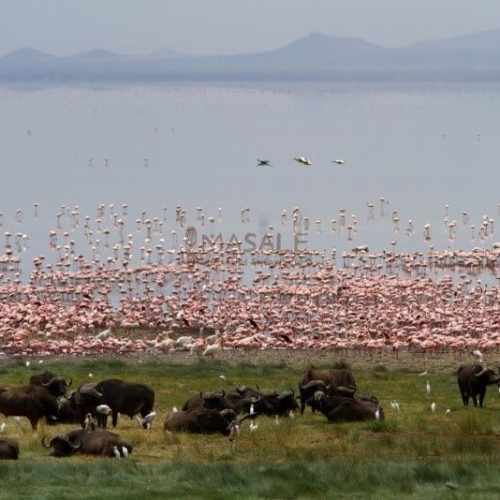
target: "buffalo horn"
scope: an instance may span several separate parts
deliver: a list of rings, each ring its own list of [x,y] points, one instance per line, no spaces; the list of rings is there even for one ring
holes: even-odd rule
[[[67,440],[67,441],[74,450],[78,450],[81,446],[82,444],[80,439],[77,439],[74,444],[68,439]]]
[[[285,398],[286,397],[293,396],[293,392],[291,391],[284,391],[276,398],[279,400],[281,400]]]
[[[42,439],[42,446],[45,448],[50,449],[51,447],[50,443],[48,446],[45,442],[45,438],[48,436],[44,435]],[[52,444],[52,441],[51,442]]]
[[[100,398],[104,395],[95,389],[95,384],[85,384],[80,388],[79,393],[89,395],[96,398]]]
[[[317,385],[321,385],[325,387],[326,387],[326,383],[324,381],[320,380],[311,380],[306,384],[301,386],[302,391],[303,390],[306,390]]]
[[[485,374],[488,370],[486,367],[484,368],[479,372],[474,374],[476,377],[479,377]]]
[[[342,386],[338,386],[337,389],[338,392],[343,393],[354,394],[355,390],[354,388],[350,386],[351,387]]]
[[[51,378],[48,382],[40,384],[43,386],[46,387],[50,386],[53,382],[58,380],[60,378],[58,377],[55,377]]]

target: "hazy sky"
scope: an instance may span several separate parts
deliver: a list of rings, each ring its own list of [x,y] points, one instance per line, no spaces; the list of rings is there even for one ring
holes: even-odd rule
[[[251,52],[273,49],[284,45],[297,38],[316,31],[331,35],[360,37],[385,46],[397,46],[425,39],[451,36],[484,30],[500,28],[500,0],[494,0],[204,0],[0,0],[0,55],[22,47],[32,47],[52,53],[64,55],[98,48],[127,53],[145,53],[165,48],[170,48],[189,53],[206,54]]]

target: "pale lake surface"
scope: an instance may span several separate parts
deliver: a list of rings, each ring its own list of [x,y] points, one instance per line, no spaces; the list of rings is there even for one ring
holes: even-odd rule
[[[25,261],[29,270],[32,256],[48,253],[48,231],[57,228],[57,214],[65,204],[70,210],[79,205],[80,229],[72,229],[69,216],[62,219],[62,230],[78,241],[84,215],[96,219],[98,203],[107,205],[103,227],[111,227],[109,204],[119,213],[123,203],[129,204],[126,233],[135,233],[135,221],[145,211],[149,219],[166,216],[163,238],[171,246],[171,231],[176,229],[181,240],[184,230],[175,224],[175,205],[186,208],[186,226],[196,226],[199,235],[210,232],[208,217],[218,218],[218,207],[222,207],[222,222],[213,229],[227,240],[234,232],[240,240],[250,231],[258,242],[271,224],[282,237],[282,247],[294,245],[289,213],[296,205],[311,222],[306,247],[339,252],[364,244],[374,251],[391,250],[393,241],[398,251],[425,251],[431,243],[436,249],[488,247],[500,239],[500,133],[500,88],[386,90],[367,87],[298,86],[286,88],[277,84],[253,88],[246,86],[193,86],[82,88],[0,88],[0,209],[1,232],[24,233],[30,237]],[[495,233],[484,241],[477,236],[484,215],[495,220]],[[339,228],[340,208],[345,208],[347,225],[355,215],[357,231],[349,242],[346,228]],[[304,155],[312,160],[313,166],[301,166],[291,158]],[[457,221],[456,238],[449,240],[447,223]],[[424,224],[432,224],[432,241],[423,240]],[[250,207],[250,222],[242,224],[240,209]],[[272,168],[256,167],[257,158],[270,159]],[[394,209],[399,219],[399,232],[394,232],[391,220]],[[198,205],[205,215],[205,227],[197,217]],[[408,219],[413,220],[414,234],[407,235]],[[287,210],[287,224],[280,224],[281,211]],[[388,200],[381,215],[379,197]],[[331,219],[337,219],[337,232],[331,232]],[[39,216],[34,218],[33,203],[39,203]],[[343,166],[333,165],[334,158],[346,160]],[[476,225],[476,238],[471,238],[470,224]],[[449,217],[445,225],[445,205],[449,205]],[[367,204],[374,203],[372,218]]]

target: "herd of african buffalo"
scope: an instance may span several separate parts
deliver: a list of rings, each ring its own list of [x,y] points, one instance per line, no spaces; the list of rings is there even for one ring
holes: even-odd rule
[[[47,444],[45,435],[42,441],[42,446],[52,449],[51,455],[57,457],[79,454],[99,455],[109,457],[127,457],[132,451],[132,445],[117,434],[106,430],[108,418],[111,414],[112,426],[116,427],[119,414],[136,417],[144,428],[149,428],[156,415],[154,408],[155,395],[153,390],[145,384],[128,382],[116,379],[110,379],[95,383],[84,383],[68,395],[68,389],[71,383],[51,372],[47,371],[31,377],[28,385],[20,387],[0,387],[0,413],[6,416],[26,417],[35,431],[40,418],[45,418],[48,424],[79,424],[79,428],[66,434],[55,435]],[[195,394],[186,401],[180,411],[175,410],[169,414],[163,424],[164,431],[168,434],[176,432],[201,433],[220,433],[234,442],[242,422],[247,419],[254,420],[259,416],[292,417],[298,408],[303,413],[307,405],[314,411],[319,411],[331,422],[359,421],[372,419],[384,420],[384,410],[375,396],[359,394],[353,372],[350,368],[322,369],[310,367],[299,382],[299,397],[292,391],[265,393],[256,388],[238,386],[233,394],[222,391]],[[487,385],[500,384],[500,367],[497,372],[480,364],[460,366],[456,374],[464,406],[471,397],[475,406],[483,406]],[[12,439],[0,439],[0,459],[17,459],[19,455],[19,443]]]

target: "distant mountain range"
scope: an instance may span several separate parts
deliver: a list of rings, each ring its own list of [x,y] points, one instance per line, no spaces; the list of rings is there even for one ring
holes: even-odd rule
[[[399,48],[386,48],[360,39],[328,36],[318,33],[311,34],[277,50],[261,53],[219,56],[195,56],[178,53],[169,49],[142,56],[118,54],[104,50],[96,50],[68,57],[59,57],[29,48],[20,49],[0,58],[0,82],[89,82],[93,81],[124,82],[147,82],[189,80],[328,80],[337,81],[365,80],[424,81],[500,81],[500,29],[451,38],[426,41]]]

